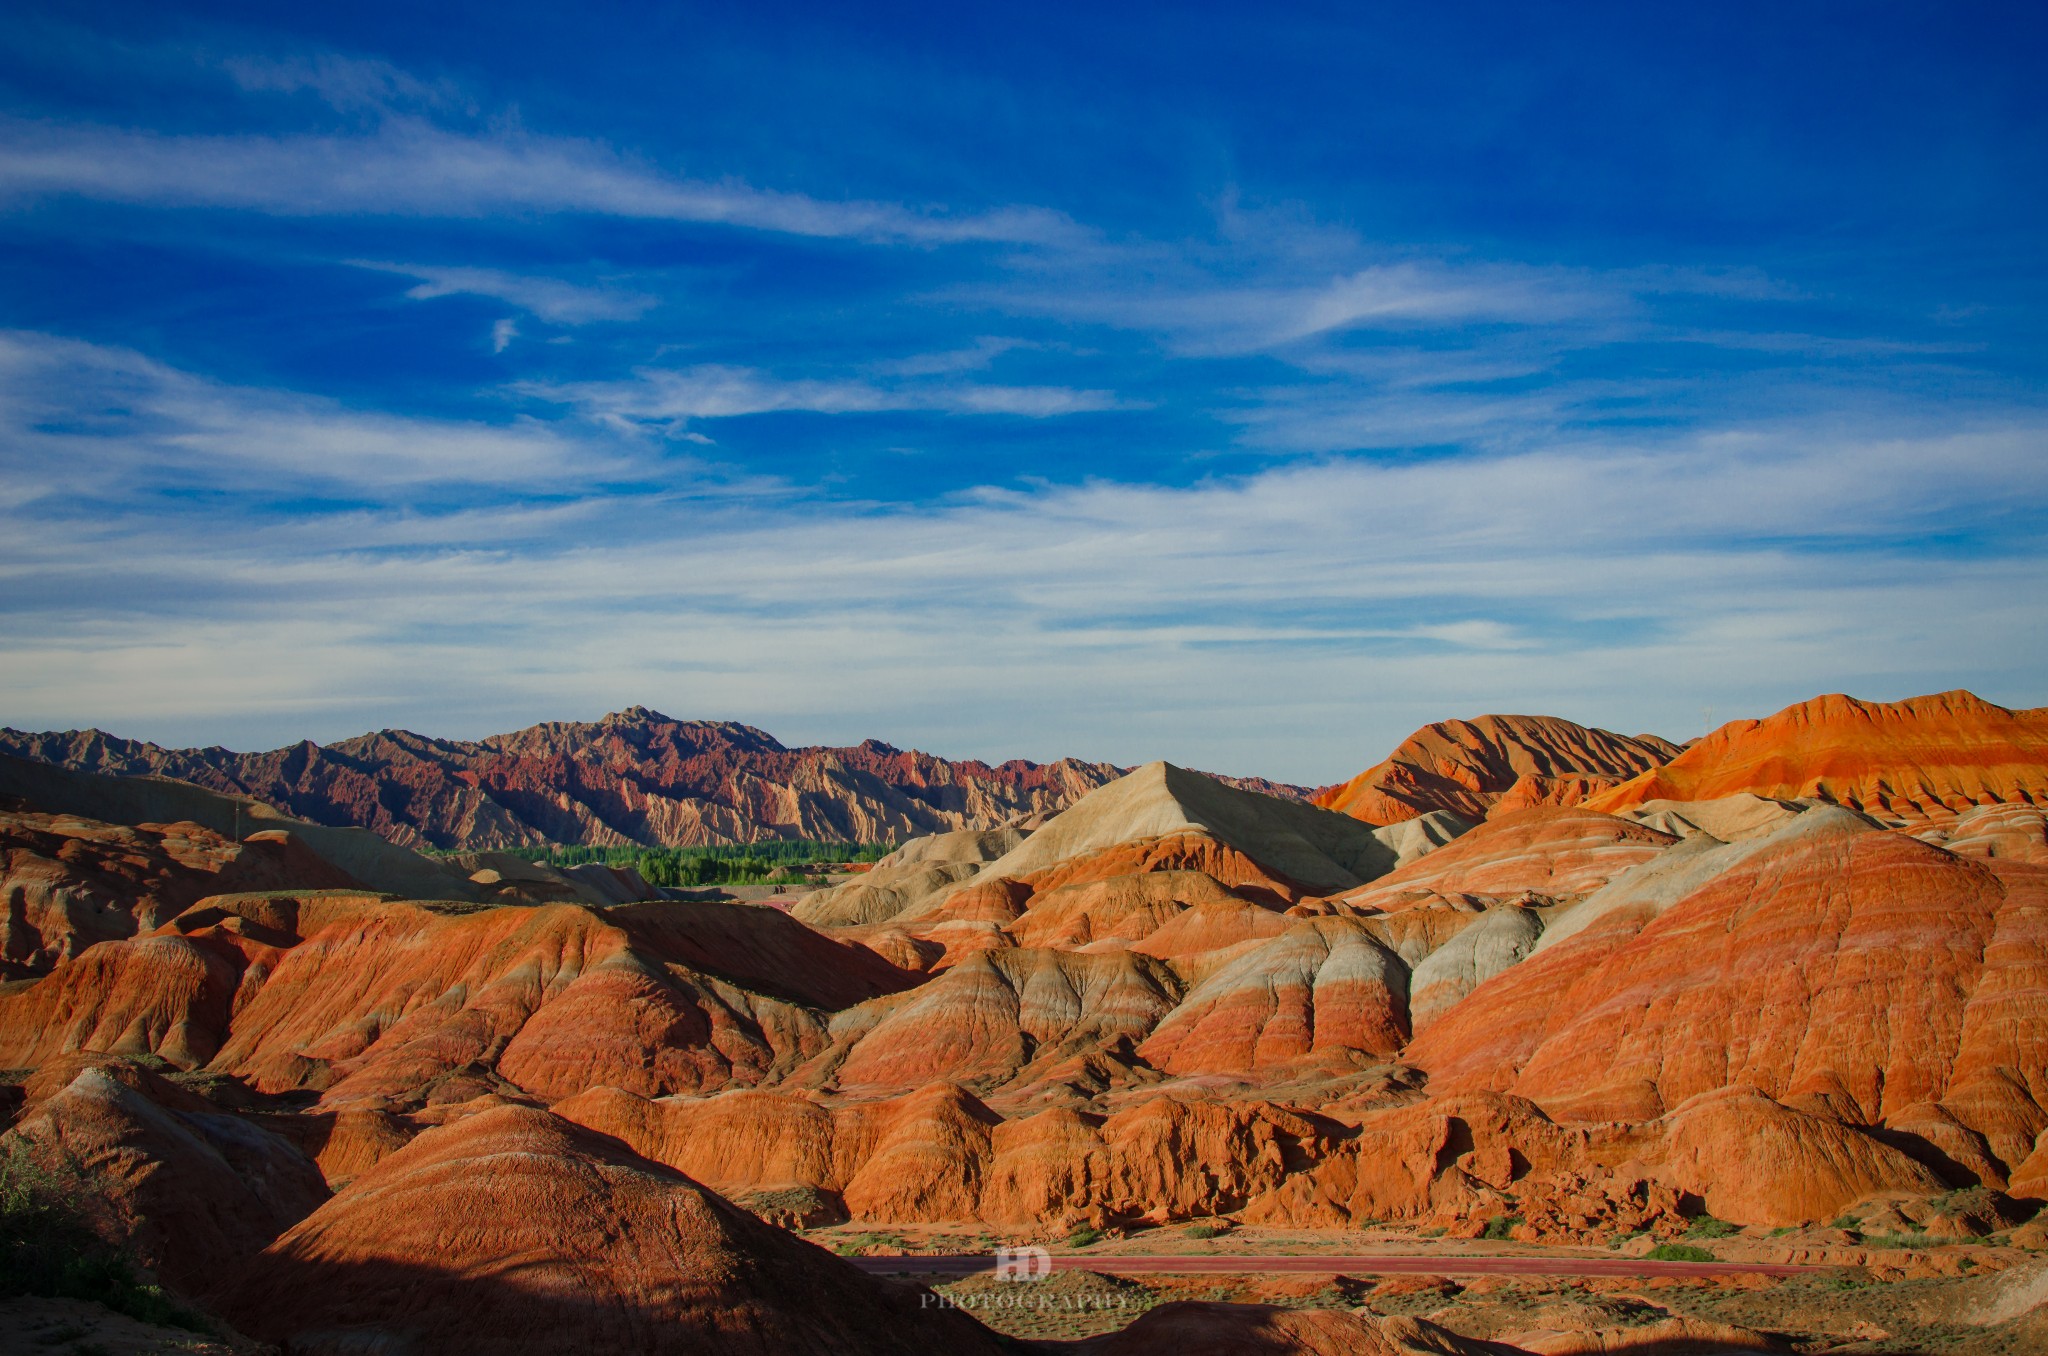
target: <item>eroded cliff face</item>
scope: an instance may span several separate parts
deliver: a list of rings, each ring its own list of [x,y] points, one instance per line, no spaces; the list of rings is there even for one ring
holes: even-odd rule
[[[1122,774],[1112,765],[1067,759],[1052,763],[954,761],[869,740],[851,747],[786,748],[761,730],[730,722],[677,721],[642,706],[589,722],[556,722],[474,742],[435,739],[405,731],[382,731],[347,740],[247,754],[219,748],[167,749],[94,730],[40,733],[0,729],[0,752],[94,774],[173,777],[222,793],[249,796],[317,824],[367,828],[401,845],[470,850],[550,844],[690,846],[788,839],[865,843],[895,842],[958,829],[986,830],[1024,817],[1051,815]],[[1227,782],[1287,798],[1307,790],[1252,777]]]
[[[1783,799],[1814,798],[1866,812],[1891,822],[1942,822],[1976,807],[1997,804],[2028,806],[2048,802],[2048,708],[2009,710],[1960,690],[1891,703],[1873,703],[1833,694],[1797,704],[1765,719],[1733,721],[1699,740],[1667,764],[1587,799],[1591,809],[1628,809],[1656,799],[1700,801],[1741,794]]]
[[[764,1248],[732,1200],[772,1215],[1034,1231],[1216,1216],[1310,1228],[1408,1220],[1467,1236],[1508,1217],[1527,1241],[1675,1237],[1702,1208],[1739,1225],[1809,1225],[1879,1201],[1937,1201],[1958,1187],[2048,1197],[2048,828],[2026,800],[1965,808],[1903,826],[1775,784],[1692,802],[1659,795],[1634,808],[1540,805],[1382,827],[1156,765],[1087,795],[1034,831],[958,832],[912,843],[860,885],[800,901],[794,914],[749,905],[409,902],[358,890],[253,888],[189,897],[240,859],[192,832],[25,820],[26,867],[45,900],[110,889],[129,901],[119,928],[52,953],[47,975],[0,990],[0,1066],[33,1070],[12,1135],[126,1165],[128,1228],[149,1248],[189,1231],[259,1333],[370,1311],[347,1278],[423,1267],[427,1219],[455,1230],[464,1285],[492,1247],[528,1246],[592,1293],[644,1295],[665,1256],[694,1277]],[[595,1264],[576,1230],[469,1238],[464,1211],[589,1210],[636,1241],[617,1263]],[[151,1182],[197,1181],[219,1159],[268,1182],[240,1230]],[[812,1342],[815,1316],[738,1285],[730,1301]],[[331,1274],[345,1299],[278,1308],[264,1287]],[[268,1105],[241,1118],[164,1080],[213,1080]],[[513,1172],[501,1200],[462,1176],[498,1156],[559,1166]],[[699,1327],[717,1286],[647,1310]],[[1917,734],[1899,756],[1924,771]]]
[[[1393,824],[1436,811],[1449,811],[1472,821],[1484,818],[1497,804],[1513,810],[1544,804],[1567,805],[1669,761],[1681,751],[1678,745],[1652,735],[1625,736],[1553,717],[1490,715],[1471,720],[1448,720],[1419,729],[1382,761],[1345,783],[1322,790],[1314,802],[1374,824]]]

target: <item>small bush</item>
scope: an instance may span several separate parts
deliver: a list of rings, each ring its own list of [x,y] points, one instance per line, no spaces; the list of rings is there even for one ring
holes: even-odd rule
[[[1706,1239],[1723,1238],[1739,1233],[1742,1226],[1704,1214],[1691,1220],[1687,1230],[1689,1236]]]
[[[27,1147],[14,1142],[0,1158],[0,1297],[35,1296],[93,1301],[140,1321],[199,1332],[210,1331],[205,1321],[167,1296],[159,1287],[141,1282],[126,1255],[102,1240],[91,1227],[83,1201],[88,1198],[85,1186],[75,1176],[56,1172],[35,1161]]]
[[[1084,1226],[1070,1234],[1066,1240],[1066,1245],[1071,1248],[1086,1248],[1099,1242],[1104,1237],[1100,1230]]]
[[[1488,1220],[1481,1237],[1488,1240],[1501,1241],[1509,1239],[1511,1230],[1524,1222],[1522,1216],[1501,1216]]]
[[[1184,1236],[1191,1239],[1202,1240],[1211,1239],[1221,1235],[1224,1231],[1216,1225],[1211,1223],[1198,1223],[1189,1226],[1184,1232]]]
[[[1867,1247],[1889,1249],[1914,1249],[1941,1246],[1940,1242],[1920,1233],[1896,1235],[1880,1234],[1863,1236],[1860,1241]]]
[[[1717,1260],[1714,1254],[1706,1249],[1688,1244],[1663,1243],[1653,1248],[1647,1255],[1649,1260],[1660,1261],[1691,1262],[1713,1262]]]

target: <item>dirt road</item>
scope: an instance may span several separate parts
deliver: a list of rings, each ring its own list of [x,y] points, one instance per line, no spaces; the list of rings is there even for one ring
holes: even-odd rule
[[[1053,1270],[1080,1269],[1107,1274],[1222,1274],[1245,1275],[1302,1274],[1390,1275],[1397,1274],[1619,1277],[1709,1277],[1740,1274],[1787,1276],[1830,1271],[1828,1267],[1784,1264],[1657,1261],[1647,1259],[1525,1256],[1387,1255],[1116,1255],[1054,1254]],[[848,1258],[858,1267],[869,1272],[949,1276],[965,1276],[995,1269],[996,1259],[988,1254],[950,1254],[946,1255]]]

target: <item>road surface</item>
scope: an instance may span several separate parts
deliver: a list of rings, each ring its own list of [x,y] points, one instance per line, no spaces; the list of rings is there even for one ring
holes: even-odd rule
[[[1789,1264],[1661,1261],[1620,1257],[1608,1258],[1505,1255],[1477,1256],[1435,1255],[1114,1255],[1054,1254],[1053,1271],[1078,1269],[1107,1274],[1222,1274],[1245,1275],[1304,1274],[1389,1275],[1393,1274],[1699,1278],[1743,1274],[1780,1277],[1831,1271],[1831,1267]],[[859,1256],[846,1259],[867,1272],[949,1276],[965,1276],[995,1269],[996,1259],[988,1253],[897,1256]]]

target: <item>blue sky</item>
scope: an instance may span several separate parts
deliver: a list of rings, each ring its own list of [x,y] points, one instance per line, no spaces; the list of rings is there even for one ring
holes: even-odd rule
[[[954,756],[1156,759],[1315,783],[1346,777],[1426,720],[1529,710],[1678,737],[1828,690],[1886,699],[1960,685],[2015,706],[2046,702],[2048,141],[2038,5],[1595,6],[478,6],[14,5],[0,48],[0,722],[254,748],[393,725],[464,737],[633,705],[759,724],[790,743],[881,738]]]

